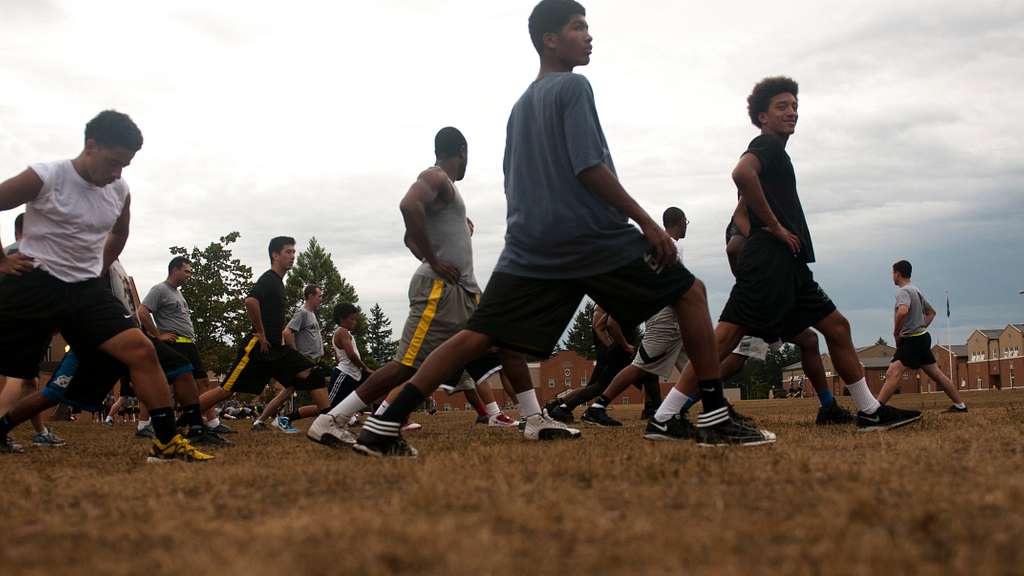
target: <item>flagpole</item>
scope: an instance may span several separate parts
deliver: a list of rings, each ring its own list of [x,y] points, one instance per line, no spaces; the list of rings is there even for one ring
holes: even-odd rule
[[[947,344],[949,355],[949,360],[950,378],[955,390],[959,391],[959,380],[953,370],[954,362],[954,352],[952,347],[950,319],[950,304],[948,291],[946,291],[947,300],[946,304],[947,304],[946,326],[947,330]]]

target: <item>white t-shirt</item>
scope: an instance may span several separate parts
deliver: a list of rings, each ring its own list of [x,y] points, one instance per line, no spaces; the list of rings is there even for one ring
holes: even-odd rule
[[[101,276],[103,251],[107,236],[122,212],[129,195],[128,185],[121,179],[102,188],[88,183],[76,171],[69,159],[50,163],[33,164],[29,167],[43,180],[43,186],[37,197],[26,205],[23,238],[19,248],[22,253],[33,258],[37,267],[65,282],[78,282]]]
[[[335,343],[334,347],[335,353],[338,360],[337,367],[340,372],[357,380],[361,379],[362,375],[362,371],[349,357],[343,348],[338,347]],[[352,344],[357,358],[360,357],[356,339],[352,334]],[[335,334],[342,329],[337,327]],[[334,342],[334,338],[332,338],[332,343]]]

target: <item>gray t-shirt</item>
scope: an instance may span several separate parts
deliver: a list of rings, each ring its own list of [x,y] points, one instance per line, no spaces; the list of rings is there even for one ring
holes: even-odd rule
[[[457,187],[452,181],[453,196],[452,201],[440,208],[431,207],[427,209],[425,223],[426,233],[436,257],[454,265],[460,272],[459,285],[468,292],[476,294],[481,292],[474,274],[472,245],[467,221],[465,204]],[[425,260],[415,273],[434,279],[441,279]]]
[[[896,294],[896,307],[906,304],[909,308],[909,313],[905,318],[900,328],[900,336],[906,336],[915,335],[924,332],[927,328],[924,318],[925,309],[932,308],[917,287],[911,284],[906,285],[898,288]]]
[[[294,333],[296,348],[301,354],[313,360],[317,360],[323,356],[324,348],[318,320],[315,313],[301,306],[286,326]]]
[[[169,332],[195,340],[195,332],[190,315],[190,309],[180,290],[165,281],[152,287],[142,303],[145,307],[151,311],[158,329],[162,332]]]
[[[535,278],[579,278],[608,272],[641,257],[650,246],[637,227],[631,224],[624,214],[584,187],[577,177],[582,171],[603,163],[614,173],[615,169],[597,113],[591,86],[585,77],[572,73],[550,74],[532,83],[514,106],[508,121],[504,161],[505,191],[507,199],[507,228],[504,248],[494,271]]]

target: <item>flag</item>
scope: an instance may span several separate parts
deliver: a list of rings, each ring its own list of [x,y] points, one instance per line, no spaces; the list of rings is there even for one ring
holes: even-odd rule
[[[950,313],[950,304],[949,297],[947,294],[946,310],[947,314],[947,318],[949,318],[951,314]]]

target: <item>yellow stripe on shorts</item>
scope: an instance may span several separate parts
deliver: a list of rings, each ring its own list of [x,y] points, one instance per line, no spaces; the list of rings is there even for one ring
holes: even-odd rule
[[[223,389],[230,391],[246,366],[249,362],[250,353],[259,341],[258,337],[253,337],[247,345],[241,358],[235,368],[226,380],[222,386]]]
[[[442,280],[434,280],[432,286],[428,301],[416,330],[403,358],[401,364],[412,367],[418,354],[432,321],[436,315],[437,307],[443,291],[444,284]]]

